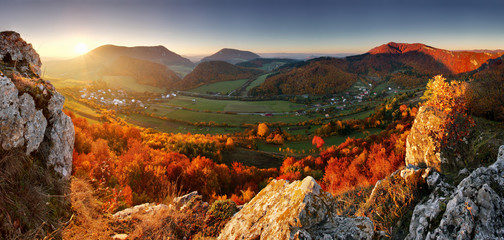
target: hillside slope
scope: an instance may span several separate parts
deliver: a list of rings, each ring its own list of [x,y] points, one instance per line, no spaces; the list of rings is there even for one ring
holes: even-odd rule
[[[341,59],[325,58],[321,58],[310,61],[306,64],[297,64],[297,66],[292,68],[286,68],[280,73],[267,78],[263,84],[250,90],[249,94],[255,96],[291,95],[299,95],[307,93],[321,95],[334,93],[345,90],[357,81],[357,75],[349,72],[349,66],[347,61]]]
[[[234,49],[225,48],[212,55],[204,58],[200,61],[202,62],[213,61],[224,61],[233,64],[239,63],[258,58],[260,58],[260,56],[252,52]]]
[[[166,66],[161,64],[147,61],[124,56],[121,56],[113,62],[105,67],[103,71],[103,75],[122,76],[130,76],[134,78],[137,83],[162,88],[166,88],[171,86],[175,83],[181,80],[176,74]]]
[[[504,53],[488,51],[483,52],[479,51],[474,52],[468,51],[451,51],[435,48],[422,44],[411,44],[391,42],[372,49],[364,54],[347,57],[343,59],[323,58],[314,59],[299,63],[286,64],[279,69],[279,74],[270,76],[262,85],[250,92],[257,96],[264,94],[268,95],[287,94],[315,94],[315,95],[336,93],[345,90],[355,82],[357,76],[364,81],[376,85],[387,80],[392,84],[410,88],[422,86],[435,75],[454,76],[474,71],[478,69],[489,60],[500,56]]]
[[[175,84],[175,87],[183,90],[195,88],[206,84],[218,82],[250,78],[261,73],[261,70],[247,68],[236,66],[226,62],[222,61],[209,61],[200,63],[197,67],[182,80]]]

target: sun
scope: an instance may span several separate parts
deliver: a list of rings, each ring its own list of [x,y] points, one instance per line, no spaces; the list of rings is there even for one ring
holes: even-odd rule
[[[88,52],[89,51],[87,45],[83,43],[79,43],[75,46],[74,51],[74,52],[81,55],[82,54],[84,54]]]

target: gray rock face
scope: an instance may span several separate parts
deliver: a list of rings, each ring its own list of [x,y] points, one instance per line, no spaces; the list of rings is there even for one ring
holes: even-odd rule
[[[410,226],[410,233],[406,239],[504,239],[504,145],[499,148],[499,156],[496,162],[488,168],[482,167],[475,170],[467,177],[460,182],[455,189],[442,181],[438,181],[434,191],[425,202],[416,206],[413,215]],[[433,178],[437,178],[434,173]]]
[[[39,104],[41,108],[37,109],[35,101],[30,92],[38,91],[28,91],[20,95],[16,86],[17,82],[13,82],[9,77],[0,77],[0,142],[1,150],[23,149],[27,155],[35,153],[42,156],[47,165],[66,178],[70,176],[72,165],[72,156],[74,141],[74,128],[71,119],[62,112],[64,97],[54,90],[52,86],[42,80],[27,79],[20,89],[24,89],[28,87],[37,88],[44,91],[43,95],[39,96],[39,101],[48,102],[48,104]],[[17,33],[9,32],[1,32],[0,38],[0,66],[4,67],[9,65],[8,58],[17,61],[16,69],[11,70],[19,73],[20,67],[26,66],[32,70],[40,66],[40,60],[37,54],[30,45],[23,41]],[[24,76],[29,77],[30,73]],[[41,100],[41,96],[46,100]]]
[[[40,76],[41,72],[40,68],[41,66],[41,61],[39,56],[36,52],[32,47],[32,45],[27,43],[21,38],[19,33],[14,32],[10,31],[0,32],[0,60],[8,66],[13,67],[15,66],[20,72],[25,73],[29,72]]]
[[[48,165],[53,166],[56,172],[60,173],[64,177],[70,177],[72,166],[72,157],[74,142],[75,131],[74,130],[73,124],[70,118],[62,112],[62,107],[64,102],[64,98],[60,93],[55,92],[49,102],[47,109],[49,116],[48,120],[49,124],[44,135],[49,140],[42,143],[40,148],[41,152],[48,156],[47,161]]]
[[[311,177],[307,177],[302,181],[296,181],[289,183],[283,180],[274,180],[239,211],[232,218],[221,232],[218,239],[334,239],[371,239],[373,235],[373,225],[369,218],[363,217],[351,218],[336,216],[334,208],[335,202],[332,195],[322,190],[315,180]]]

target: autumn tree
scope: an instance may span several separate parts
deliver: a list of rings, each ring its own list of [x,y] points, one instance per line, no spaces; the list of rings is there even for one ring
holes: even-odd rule
[[[468,102],[466,95],[468,84],[464,82],[455,81],[447,82],[445,78],[440,75],[437,75],[428,82],[423,98],[427,101],[423,105],[433,107],[443,112],[446,117],[440,129],[431,130],[427,133],[434,138],[440,144],[436,147],[449,147],[453,148],[466,137],[470,134],[470,127],[474,126],[474,120],[467,114]]]
[[[261,137],[267,136],[268,132],[269,134],[269,129],[267,125],[264,123],[260,123],[258,126],[257,135]]]
[[[314,136],[312,140],[312,145],[314,145],[318,148],[320,148],[325,144],[324,140],[320,137],[318,136]]]

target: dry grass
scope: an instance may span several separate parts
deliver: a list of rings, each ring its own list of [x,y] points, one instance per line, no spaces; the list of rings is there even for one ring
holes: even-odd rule
[[[66,197],[66,183],[56,176],[52,170],[46,169],[41,159],[30,157],[26,157],[22,149],[15,149],[8,151],[0,151],[0,235],[6,239],[46,239],[61,238],[61,224],[68,219],[69,206]]]
[[[71,182],[71,194],[70,199],[72,207],[73,215],[72,219],[67,227],[63,230],[63,238],[66,239],[110,239],[110,237],[113,233],[110,229],[108,220],[100,209],[100,203],[94,195],[94,191],[89,183],[82,179],[77,178],[73,178]]]

